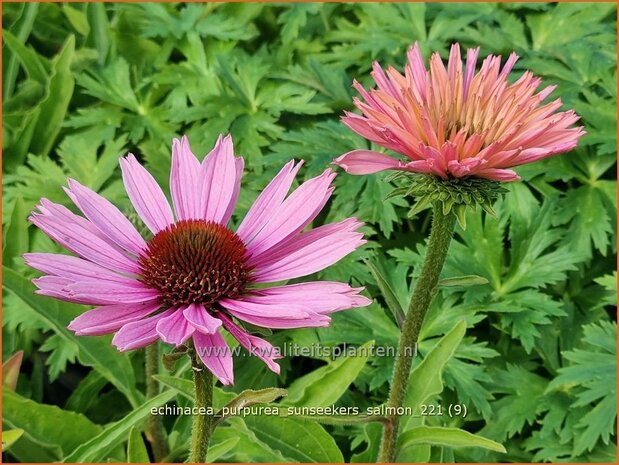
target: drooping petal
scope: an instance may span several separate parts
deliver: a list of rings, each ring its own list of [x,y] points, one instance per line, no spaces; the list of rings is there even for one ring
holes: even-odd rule
[[[199,332],[194,332],[193,339],[196,352],[204,364],[219,380],[223,385],[230,385],[234,383],[233,364],[231,351],[222,335],[218,332],[211,334],[206,334]]]
[[[169,344],[173,344],[177,346],[182,344],[192,336],[195,330],[195,329],[186,319],[181,309],[175,309],[175,311],[170,315],[159,320],[156,325],[156,331],[163,341]]]
[[[200,163],[190,149],[188,138],[184,135],[181,140],[174,139],[172,149],[172,160],[170,176],[170,190],[177,220],[200,219],[202,214],[201,195],[201,189],[198,180],[200,173]]]
[[[221,317],[225,328],[239,343],[243,347],[252,355],[256,356],[265,362],[265,364],[274,372],[280,375],[280,367],[274,360],[282,358],[278,348],[261,338],[251,335],[238,326],[229,318],[223,313]]]
[[[156,330],[157,323],[162,319],[172,314],[175,310],[169,309],[161,313],[136,321],[125,324],[121,328],[116,334],[112,340],[112,344],[117,347],[119,351],[124,351],[136,349],[144,347],[156,341],[160,337]]]
[[[126,324],[135,321],[142,319],[159,309],[160,304],[154,300],[150,302],[131,304],[123,304],[100,306],[92,310],[86,312],[78,316],[69,323],[68,329],[74,331],[77,336],[96,336],[110,333],[116,331]]]
[[[73,179],[69,179],[68,182],[70,190],[68,191],[76,204],[84,214],[98,229],[115,243],[121,247],[137,255],[141,254],[146,247],[145,241],[136,229],[126,217],[109,201],[90,189],[82,185]]]
[[[402,169],[405,164],[389,156],[378,152],[367,150],[354,150],[343,155],[335,159],[333,163],[343,168],[347,173],[355,175],[362,175],[371,174],[391,169]]]
[[[263,228],[274,211],[279,208],[286,196],[298,171],[302,165],[302,161],[295,166],[294,160],[290,160],[279,172],[260,194],[247,213],[237,230],[237,235],[246,243],[250,243],[257,233]]]
[[[224,217],[232,202],[235,191],[237,191],[237,168],[234,153],[232,140],[230,136],[223,137],[220,135],[213,150],[207,155],[202,164],[201,177],[203,180],[201,192],[201,204],[203,207],[202,218],[208,221],[212,221],[223,224]]]
[[[120,159],[121,170],[124,184],[128,195],[134,208],[144,223],[154,235],[164,229],[174,222],[172,211],[164,193],[153,177],[137,160],[133,154],[130,154],[126,157]]]
[[[221,320],[212,316],[204,306],[199,304],[191,304],[186,308],[182,312],[187,321],[197,330],[206,334],[212,334],[216,332],[222,324]]]

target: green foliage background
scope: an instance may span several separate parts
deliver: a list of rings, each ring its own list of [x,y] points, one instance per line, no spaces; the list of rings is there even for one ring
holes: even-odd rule
[[[466,404],[467,417],[432,416],[410,420],[405,429],[421,425],[458,427],[505,444],[507,455],[478,448],[455,448],[423,444],[406,449],[402,461],[545,461],[614,462],[616,453],[616,166],[616,37],[614,4],[485,3],[107,4],[3,4],[3,282],[3,360],[22,349],[25,354],[16,390],[3,389],[3,429],[24,429],[23,435],[5,452],[4,461],[144,461],[146,452],[140,432],[150,407],[175,400],[180,405],[190,405],[189,371],[182,363],[171,378],[162,368],[160,396],[145,403],[143,353],[118,354],[105,337],[77,338],[64,327],[83,308],[32,295],[32,274],[20,257],[24,251],[59,251],[58,247],[25,221],[40,196],[70,205],[61,187],[70,175],[123,207],[128,207],[116,160],[130,150],[141,158],[163,187],[167,185],[171,138],[187,133],[195,153],[206,154],[219,133],[232,132],[237,150],[247,162],[236,222],[282,163],[293,157],[307,160],[302,177],[317,175],[339,154],[368,144],[338,122],[343,110],[351,108],[353,77],[368,85],[372,59],[401,68],[407,47],[417,39],[426,55],[436,49],[445,57],[451,42],[481,47],[481,54],[516,52],[522,57],[515,70],[530,69],[548,84],[558,84],[557,95],[580,114],[588,133],[572,153],[518,169],[525,182],[507,185],[511,192],[495,204],[499,219],[470,212],[465,231],[458,229],[443,277],[477,274],[489,280],[487,285],[442,288],[427,317],[415,366],[425,359],[441,337],[463,318],[469,328],[451,357],[427,370],[427,404]],[[276,343],[360,345],[374,340],[377,345],[396,346],[399,332],[389,307],[406,304],[430,228],[427,209],[411,219],[405,217],[413,199],[385,198],[392,189],[382,175],[355,177],[341,174],[333,199],[317,224],[355,215],[365,221],[369,245],[319,276],[364,285],[376,302],[368,308],[337,314],[330,329],[285,331],[269,337]],[[374,461],[380,432],[379,424],[323,425],[292,418],[233,418],[217,430],[209,459],[223,461]],[[246,388],[289,387],[288,405],[376,406],[386,400],[393,359],[386,358],[322,360],[303,357],[283,360],[281,378],[271,373],[258,361],[243,357],[235,362],[236,386],[216,392],[219,404]],[[185,460],[190,427],[188,417],[165,417],[173,461]],[[368,258],[394,294],[382,292],[364,260]]]

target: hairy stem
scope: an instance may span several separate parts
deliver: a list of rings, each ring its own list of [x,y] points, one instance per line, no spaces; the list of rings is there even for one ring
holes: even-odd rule
[[[407,390],[413,356],[416,352],[416,346],[423,321],[432,300],[436,292],[438,280],[445,261],[455,225],[455,215],[451,212],[446,215],[442,213],[442,204],[434,204],[432,229],[425,257],[419,278],[409,304],[401,334],[397,359],[394,370],[387,407],[394,407],[394,412],[398,407],[402,407]],[[381,445],[378,457],[378,462],[383,463],[393,462],[396,457],[396,449],[400,417],[396,415],[390,415],[390,427],[384,427]]]
[[[212,407],[213,387],[213,374],[203,365],[194,352],[192,356],[192,362],[193,376],[195,387],[195,405],[196,411],[204,411],[204,414],[196,414],[193,418],[191,446],[189,460],[190,463],[205,463],[210,439],[213,428],[213,416],[207,412]]]
[[[148,418],[146,426],[146,435],[151,445],[155,462],[160,462],[169,452],[166,439],[165,430],[163,425],[161,416],[151,414]],[[159,392],[159,387],[158,382],[154,377],[158,372],[159,364],[158,366],[159,352],[157,343],[149,345],[145,349],[145,362],[146,392],[147,398],[154,398]]]

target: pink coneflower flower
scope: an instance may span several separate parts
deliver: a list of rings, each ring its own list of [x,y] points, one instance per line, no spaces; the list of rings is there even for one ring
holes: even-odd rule
[[[459,44],[452,44],[447,70],[437,52],[430,59],[430,71],[426,70],[418,43],[409,50],[404,76],[391,67],[385,72],[378,63],[374,63],[372,75],[378,87],[367,92],[357,81],[353,84],[366,102],[355,98],[354,103],[364,116],[347,112],[342,119],[347,126],[370,141],[406,156],[410,160],[400,161],[379,152],[367,150],[356,150],[343,155],[334,162],[352,174],[368,174],[390,169],[432,174],[444,179],[471,176],[498,181],[512,181],[520,178],[511,168],[571,150],[585,133],[582,127],[571,127],[579,118],[574,111],[556,112],[562,105],[560,98],[543,105],[546,98],[556,86],[550,86],[537,93],[541,80],[528,71],[511,85],[507,78],[519,56],[512,53],[501,70],[501,56],[487,56],[478,73],[474,72],[480,48],[467,50],[466,64],[463,71]]]
[[[220,139],[201,164],[193,155],[186,137],[174,141],[170,182],[174,213],[157,182],[132,154],[120,160],[124,184],[132,205],[154,237],[146,241],[127,218],[106,199],[71,178],[66,192],[86,218],[79,216],[64,207],[43,198],[30,220],[54,240],[76,255],[37,253],[25,254],[26,263],[47,275],[34,280],[38,293],[71,302],[98,306],[73,320],[68,327],[78,335],[99,335],[115,332],[113,344],[122,351],[143,347],[160,339],[177,347],[191,339],[200,358],[224,385],[233,383],[232,357],[222,333],[224,328],[246,349],[263,360],[271,370],[279,373],[278,351],[266,341],[248,333],[239,322],[270,328],[292,328],[328,326],[331,312],[368,305],[370,300],[358,294],[363,289],[336,282],[316,281],[297,284],[256,287],[265,283],[284,281],[315,273],[336,262],[366,242],[357,229],[363,224],[354,218],[304,231],[325,205],[333,190],[331,184],[335,175],[330,169],[299,186],[293,193],[287,194],[302,163],[287,163],[258,197],[235,232],[227,227],[238,197],[244,165],[243,159],[235,156],[230,136]]]

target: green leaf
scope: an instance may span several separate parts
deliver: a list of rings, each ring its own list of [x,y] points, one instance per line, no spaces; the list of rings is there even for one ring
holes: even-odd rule
[[[461,429],[455,428],[419,426],[414,427],[400,435],[398,439],[398,447],[402,450],[408,447],[421,444],[428,444],[438,446],[445,446],[454,448],[467,447],[477,447],[497,452],[505,453],[506,451],[502,445],[494,441],[471,433]]]
[[[576,425],[579,431],[575,444],[575,451],[578,455],[586,450],[591,450],[599,439],[608,444],[615,427],[616,419],[616,378],[617,374],[616,361],[616,346],[617,328],[615,322],[604,321],[587,325],[583,329],[582,347],[562,353],[569,364],[559,370],[559,375],[548,386],[547,390],[565,389],[575,391],[576,399],[572,404],[572,408],[581,407],[587,407],[588,411]]]
[[[134,426],[130,429],[129,434],[127,449],[127,463],[150,463],[150,459],[142,436],[140,430]]]
[[[236,447],[240,440],[237,436],[236,438],[230,438],[220,442],[214,444],[210,444],[207,453],[206,462],[211,463],[215,462],[220,458],[226,454],[231,451]]]
[[[151,409],[158,407],[173,399],[175,395],[174,391],[169,390],[161,393],[142,404],[122,419],[109,425],[95,437],[88,441],[83,443],[74,449],[72,453],[65,458],[64,462],[70,463],[81,462],[96,462],[105,461],[110,451],[126,440],[128,434],[131,429],[151,414]]]
[[[47,97],[40,103],[39,114],[34,131],[36,135],[31,144],[30,152],[42,155],[48,155],[52,148],[63,123],[73,92],[75,79],[70,69],[75,50],[75,40],[73,36],[69,36],[60,52],[53,60],[49,84],[46,91]]]
[[[343,356],[328,364],[315,370],[310,373],[295,380],[288,388],[288,397],[285,403],[297,406],[304,406],[325,407],[333,405],[344,393],[357,377],[368,360],[370,349],[375,342],[371,341],[357,348],[356,355],[347,357]]]
[[[128,357],[120,354],[102,337],[77,337],[70,332],[66,328],[71,319],[81,312],[81,308],[73,305],[62,303],[50,298],[34,294],[34,285],[27,279],[8,267],[3,266],[3,288],[13,293],[45,320],[48,326],[68,344],[78,348],[78,357],[81,363],[96,369],[122,392],[134,406],[140,405],[141,394],[135,389],[135,381],[132,367]]]
[[[153,377],[158,381],[164,385],[173,389],[184,396],[186,398],[193,401],[195,397],[195,391],[193,382],[189,380],[173,376],[161,375],[154,375]]]
[[[33,49],[22,44],[20,40],[7,30],[2,30],[3,38],[6,45],[17,58],[27,74],[29,78],[42,84],[46,83],[48,79],[48,64]]]
[[[34,2],[23,5],[23,10],[18,21],[11,29],[15,31],[15,38],[22,43],[26,41],[31,33],[34,22],[38,12],[39,3]],[[13,53],[7,51],[3,57],[6,64],[6,70],[3,74],[3,88],[2,95],[5,101],[11,97],[13,93],[18,72],[18,57]]]
[[[2,395],[2,404],[3,422],[13,428],[24,429],[24,437],[46,449],[52,449],[58,447],[62,455],[58,459],[68,455],[83,443],[88,441],[100,433],[101,427],[93,423],[84,416],[74,412],[63,410],[56,406],[37,403],[4,388]]]
[[[288,418],[265,416],[251,416],[244,419],[246,423],[254,432],[257,438],[272,448],[281,452],[286,459],[305,463],[343,463],[343,456],[332,437],[317,423]]]
[[[435,395],[440,394],[443,390],[442,373],[446,364],[453,355],[456,349],[464,336],[466,329],[466,322],[463,320],[458,323],[446,334],[439,341],[427,355],[420,364],[415,367],[412,371],[409,378],[409,387],[404,400],[404,406],[411,407],[414,412],[418,411],[419,406]],[[410,424],[410,418],[404,416],[401,423],[402,430],[406,430],[406,425]]]
[[[2,262],[7,265],[12,265],[14,258],[18,257],[28,251],[29,241],[27,217],[28,213],[24,206],[24,202],[22,197],[18,196],[15,200],[9,223],[5,226],[4,231],[2,258]]]
[[[62,4],[62,10],[68,20],[76,31],[80,34],[84,36],[88,35],[90,31],[90,26],[86,14],[81,10],[74,8],[68,4]]]

